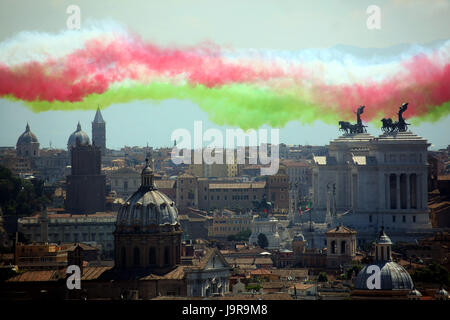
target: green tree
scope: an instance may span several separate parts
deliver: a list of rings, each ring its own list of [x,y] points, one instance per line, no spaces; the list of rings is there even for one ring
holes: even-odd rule
[[[361,265],[356,264],[346,270],[345,273],[345,279],[349,280],[351,279],[353,274],[358,275],[359,272],[361,271],[362,267]]]
[[[439,284],[450,285],[450,274],[448,270],[443,266],[434,262],[429,265],[425,267],[420,269],[416,269],[412,275],[412,279],[416,282],[432,283]]]
[[[328,282],[328,278],[327,273],[323,272],[321,272],[318,276],[318,282]]]
[[[33,179],[32,181],[22,180],[12,174],[10,170],[4,167],[0,166],[0,207],[5,215],[13,215],[17,214],[24,215],[28,215],[40,209],[43,202],[50,202],[42,192],[43,186],[43,182],[37,179]]]
[[[268,240],[265,234],[261,233],[258,236],[258,244],[261,248],[265,248],[267,247],[269,243],[268,244]]]

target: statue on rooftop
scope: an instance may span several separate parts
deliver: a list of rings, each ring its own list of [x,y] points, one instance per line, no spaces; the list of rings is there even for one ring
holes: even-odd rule
[[[257,211],[260,216],[263,217],[267,217],[271,211],[273,206],[272,203],[267,201],[267,199],[266,194],[264,194],[261,201],[256,201],[258,200],[253,201],[253,205],[256,212]]]
[[[398,121],[396,122],[392,122],[394,121],[390,118],[385,118],[381,120],[382,124],[382,131],[386,133],[406,132],[408,128],[409,123],[408,125],[403,117],[403,113],[407,110],[408,102],[404,102],[399,109],[398,114]]]
[[[349,134],[363,133],[367,132],[366,129],[367,126],[364,126],[361,119],[361,115],[364,111],[365,106],[360,106],[355,113],[357,116],[357,123],[355,124],[351,124],[350,122],[344,121],[339,121],[340,129],[340,130],[345,132],[347,134],[351,133]]]

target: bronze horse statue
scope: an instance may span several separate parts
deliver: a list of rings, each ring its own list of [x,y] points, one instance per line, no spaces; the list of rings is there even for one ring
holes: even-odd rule
[[[381,119],[382,125],[382,131],[386,133],[402,132],[406,132],[409,124],[405,122],[404,117],[403,119],[403,114],[407,109],[408,103],[406,102],[407,103],[403,103],[398,112],[398,119],[400,119],[396,122],[392,122],[394,121],[390,118],[385,118]]]
[[[357,116],[357,123],[355,124],[351,124],[350,122],[344,121],[339,121],[340,131],[344,131],[347,134],[363,133],[367,132],[366,129],[367,126],[363,126],[361,118],[360,116],[364,111],[365,106],[360,106],[355,113]]]

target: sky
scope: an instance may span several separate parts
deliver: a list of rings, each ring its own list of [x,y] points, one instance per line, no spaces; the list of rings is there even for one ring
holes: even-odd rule
[[[78,5],[81,11],[81,27],[100,21],[110,21],[121,24],[147,41],[162,46],[190,46],[211,42],[226,48],[295,51],[314,48],[325,49],[338,46],[353,50],[357,48],[379,48],[388,53],[400,45],[425,45],[450,39],[450,0],[336,1],[240,0],[218,1],[213,0],[165,1],[132,0],[128,1],[110,0],[106,1],[12,0],[1,0],[0,5],[0,44],[23,31],[57,33],[66,30],[67,7],[73,4]],[[107,130],[107,147],[117,149],[126,146],[172,146],[171,133],[178,128],[192,130],[194,121],[202,119],[205,128],[216,128],[223,130],[230,127],[215,124],[199,106],[188,100],[169,99],[157,103],[149,101],[132,101],[120,104],[114,104],[102,110]],[[18,136],[24,131],[27,121],[43,147],[65,148],[69,135],[76,129],[79,120],[83,130],[91,136],[91,123],[96,111],[49,111],[36,113],[25,107],[22,102],[0,99],[0,146],[15,146]],[[339,135],[338,126],[318,121],[306,124],[293,120],[280,129],[280,143],[324,145]],[[450,115],[431,123],[424,122],[410,129],[429,140],[433,149],[446,147],[450,142]],[[366,11],[371,4],[380,7],[380,29],[368,29],[366,22],[369,15]],[[374,135],[382,133],[370,123],[368,131]]]

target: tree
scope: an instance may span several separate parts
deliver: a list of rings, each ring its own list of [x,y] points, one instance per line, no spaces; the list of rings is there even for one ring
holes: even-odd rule
[[[326,273],[325,272],[321,272],[318,276],[318,282],[328,282],[328,277]]]
[[[349,280],[351,279],[353,274],[356,275],[361,271],[362,267],[361,265],[356,264],[349,268],[345,271],[345,279]]]
[[[426,267],[417,270],[412,274],[412,278],[414,282],[433,283],[439,284],[450,285],[450,274],[448,270],[443,266],[434,262]]]
[[[28,215],[41,209],[41,204],[49,201],[42,192],[43,186],[43,182],[37,179],[34,179],[30,181],[23,180],[13,175],[11,171],[4,167],[0,166],[0,205],[4,215],[13,215],[17,214],[24,215]]]
[[[269,245],[268,240],[265,234],[261,233],[258,236],[258,244],[261,248],[265,248]]]

